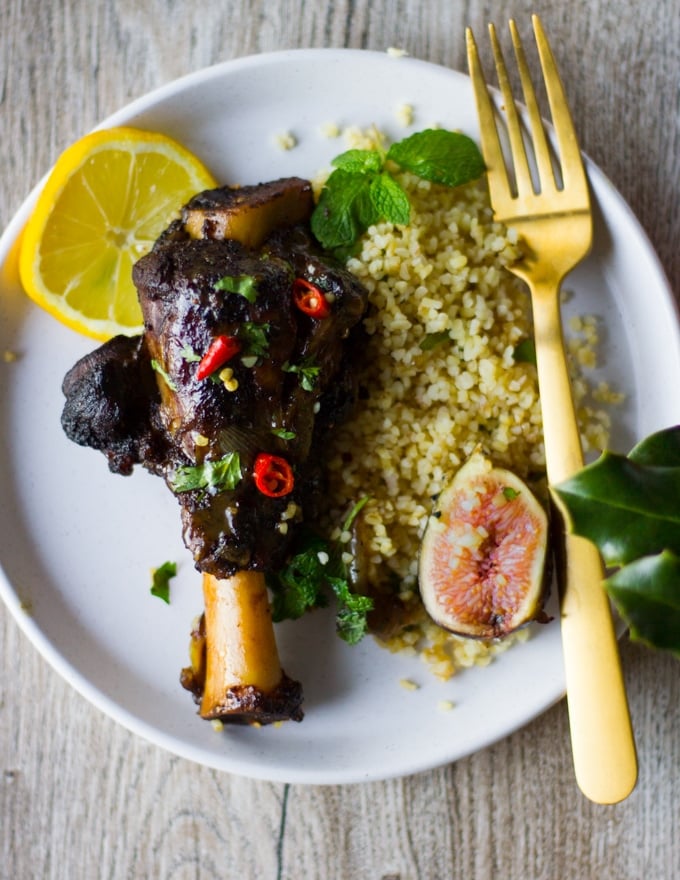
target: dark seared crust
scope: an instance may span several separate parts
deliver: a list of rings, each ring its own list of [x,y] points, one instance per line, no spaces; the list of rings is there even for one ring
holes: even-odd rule
[[[223,704],[214,709],[207,718],[220,720],[232,724],[254,724],[263,725],[285,720],[302,721],[304,715],[302,708],[303,697],[301,684],[291,679],[284,673],[281,681],[274,691],[266,693],[252,686],[238,686],[231,688],[225,693]]]
[[[73,441],[103,451],[113,471],[128,475],[136,463],[165,478],[171,488],[177,469],[220,459],[233,451],[239,454],[242,478],[234,490],[201,489],[175,493],[181,509],[183,537],[198,570],[224,579],[241,570],[273,571],[284,563],[298,521],[314,519],[322,492],[323,439],[354,405],[356,393],[353,365],[361,344],[361,321],[368,294],[358,280],[318,248],[306,226],[279,229],[256,249],[232,240],[192,239],[181,223],[174,223],[132,270],[146,326],[143,338],[117,337],[85,357],[67,375],[63,387],[66,400],[61,423]],[[196,381],[196,361],[217,335],[238,336],[244,327],[267,327],[268,352],[253,365],[244,366],[239,356],[230,363],[239,387],[231,392],[219,381]],[[294,492],[282,498],[268,498],[257,491],[252,475],[255,458],[261,452],[285,456],[295,471]],[[331,299],[331,316],[315,322],[293,304],[292,285],[296,276],[317,284]],[[238,191],[258,204],[252,193],[306,192],[305,182],[295,179]],[[224,277],[257,279],[256,301],[219,288]],[[188,205],[218,209],[235,197],[231,191],[213,190],[198,195]],[[299,375],[288,368],[307,363],[318,369],[312,390],[302,387]],[[207,445],[196,445],[196,436],[208,439]],[[287,440],[272,431],[287,432]]]
[[[143,342],[140,337],[117,336],[80,360],[65,376],[62,387],[66,400],[61,419],[63,429],[71,441],[102,451],[106,455],[111,471],[125,475],[131,474],[134,464],[144,461],[152,471],[167,454],[166,442],[161,430],[158,415],[159,396],[155,377],[148,357],[142,353]]]
[[[230,688],[225,692],[223,702],[204,718],[217,719],[230,724],[267,724],[290,719],[300,722],[304,714],[302,710],[303,692],[300,682],[291,679],[283,672],[281,681],[273,691],[266,693],[253,686],[238,686]],[[200,706],[203,695],[205,668],[204,663],[205,645],[203,641],[198,653],[202,660],[199,668],[186,667],[181,671],[180,680],[182,687],[191,692],[195,703]],[[205,638],[204,615],[202,615],[200,624],[192,634],[192,639],[200,640]]]

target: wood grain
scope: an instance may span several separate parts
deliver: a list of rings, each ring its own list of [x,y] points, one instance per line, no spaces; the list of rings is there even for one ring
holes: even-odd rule
[[[624,642],[622,652],[640,758],[640,781],[632,797],[617,807],[595,807],[580,796],[573,781],[565,706],[561,703],[509,738],[454,765],[406,779],[343,787],[302,787],[249,781],[196,766],[158,750],[109,721],[80,697],[45,664],[3,607],[0,611],[0,648],[4,673],[0,679],[0,878],[62,880],[184,878],[425,880],[502,877],[512,880],[672,879],[680,876],[677,780],[680,776],[680,680],[677,662]],[[224,0],[200,6],[179,0],[94,0],[90,4],[71,0],[6,0],[0,6],[0,227],[6,224],[28,192],[66,145],[109,113],[152,88],[205,65],[251,53],[292,47],[345,46],[379,50],[398,45],[418,57],[465,70],[463,28],[468,23],[481,33],[488,19],[527,21],[531,11],[541,14],[559,59],[583,145],[628,200],[650,236],[676,292],[680,290],[679,220],[680,142],[678,107],[680,72],[680,0],[631,5],[620,0],[452,2],[448,0],[348,0],[326,3],[303,0]]]

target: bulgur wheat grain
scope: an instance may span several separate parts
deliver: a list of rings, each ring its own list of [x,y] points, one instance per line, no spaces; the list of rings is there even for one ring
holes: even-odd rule
[[[361,252],[347,264],[369,291],[369,311],[363,323],[368,337],[360,378],[363,394],[354,416],[336,430],[328,460],[331,504],[328,521],[341,521],[343,512],[361,497],[371,496],[357,523],[361,530],[363,579],[391,591],[398,622],[381,633],[381,641],[390,651],[418,651],[437,676],[446,679],[462,668],[487,664],[510,644],[528,637],[526,629],[501,642],[482,642],[456,637],[436,626],[424,613],[417,589],[417,562],[420,540],[433,499],[476,448],[523,478],[545,470],[541,419],[535,366],[514,361],[515,346],[532,335],[529,298],[523,286],[506,268],[522,255],[517,233],[494,222],[484,183],[454,189],[436,185],[405,172],[393,172],[411,200],[411,222],[406,228],[383,222],[371,227],[361,240]],[[586,317],[574,325],[580,336],[572,351],[575,399],[587,447],[605,447],[609,419],[605,410],[594,410],[583,403],[589,391],[580,369],[592,365],[597,343],[597,324]],[[384,149],[384,139],[379,131],[347,130],[348,147]],[[607,398],[606,389],[600,389],[599,400]]]

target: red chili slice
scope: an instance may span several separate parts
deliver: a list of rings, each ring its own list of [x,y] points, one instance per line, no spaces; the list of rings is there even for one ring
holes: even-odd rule
[[[200,381],[206,379],[238,353],[241,349],[241,345],[238,339],[232,336],[220,335],[214,339],[201,359],[196,370],[196,379]]]
[[[257,489],[265,495],[274,498],[282,497],[290,493],[294,486],[294,477],[291,465],[282,457],[260,452],[256,457],[254,465],[254,478]]]
[[[296,306],[304,313],[313,318],[326,318],[330,313],[329,305],[322,290],[313,284],[301,278],[296,278],[293,284],[293,296]]]

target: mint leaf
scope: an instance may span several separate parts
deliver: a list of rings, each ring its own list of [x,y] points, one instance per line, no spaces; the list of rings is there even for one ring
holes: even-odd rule
[[[386,157],[405,169],[424,179],[454,187],[476,180],[485,173],[485,164],[478,147],[472,139],[460,133],[437,129],[426,129],[390,146]]]
[[[375,214],[386,221],[399,225],[407,225],[410,220],[410,204],[407,194],[399,184],[389,175],[384,172],[371,179],[369,193],[371,202],[375,210]]]
[[[351,173],[339,168],[330,175],[321,192],[318,203],[312,215],[311,222],[312,232],[325,249],[351,247],[367,227],[359,219],[365,198],[365,189],[367,185],[367,178],[362,174]]]
[[[215,290],[239,294],[252,303],[256,302],[257,296],[257,286],[256,279],[252,276],[244,275],[238,276],[224,276],[213,285]]]
[[[179,467],[168,480],[170,487],[174,492],[179,493],[200,489],[212,488],[218,491],[233,490],[242,478],[242,474],[240,466],[240,455],[236,452],[232,452],[217,460],[209,460],[200,465]]]
[[[170,579],[176,575],[177,571],[177,565],[173,562],[166,562],[152,571],[152,585],[149,591],[152,595],[161,599],[168,604],[170,603]]]
[[[451,186],[457,186],[480,177],[485,171],[483,159],[474,141],[459,133],[432,129],[417,133],[391,146],[385,156],[378,150],[349,150],[336,157],[332,163],[335,167],[322,190],[311,220],[312,231],[323,247],[346,256],[359,237],[372,225],[383,219],[399,225],[407,225],[410,220],[410,206],[407,194],[384,167],[386,158],[425,179]]]
[[[383,157],[378,151],[372,150],[351,149],[339,155],[333,159],[331,164],[337,168],[341,168],[348,172],[362,174],[376,172],[381,170],[383,163]]]

